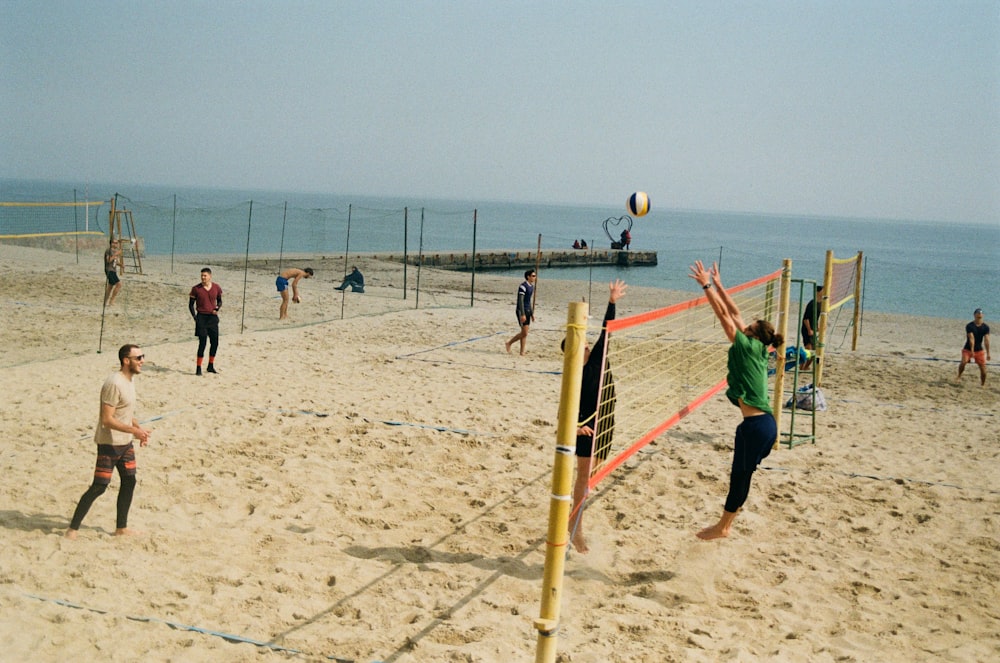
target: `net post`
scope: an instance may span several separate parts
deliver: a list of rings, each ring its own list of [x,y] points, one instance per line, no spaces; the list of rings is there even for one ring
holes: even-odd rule
[[[772,445],[772,449],[778,449],[781,436],[781,419],[785,371],[784,366],[785,353],[788,341],[788,323],[790,303],[790,294],[792,270],[792,259],[784,259],[780,287],[780,299],[777,332],[783,336],[784,340],[776,350],[776,369],[773,399],[773,410],[776,426],[778,432]]]
[[[826,255],[823,284],[824,288],[819,306],[818,327],[815,334],[816,342],[815,352],[816,370],[815,387],[820,388],[825,359],[825,345],[830,298],[830,294],[833,290],[833,250],[827,250]]]
[[[533,622],[538,632],[535,663],[551,663],[555,661],[563,577],[569,533],[568,523],[572,500],[573,464],[577,423],[579,414],[579,397],[582,383],[583,363],[588,307],[587,302],[571,302],[568,309],[566,338],[560,396],[555,454],[543,576],[543,583],[539,618]]]
[[[858,338],[860,319],[861,289],[863,251],[858,251],[856,258],[856,270],[855,281],[854,304],[854,312],[852,342],[852,351],[856,351]]]

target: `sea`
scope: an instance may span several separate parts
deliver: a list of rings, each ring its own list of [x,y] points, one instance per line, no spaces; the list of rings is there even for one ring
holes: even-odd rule
[[[75,209],[73,222],[62,220],[63,230],[107,230],[109,202],[114,197],[118,209],[129,209],[147,255],[335,255],[364,252],[512,251],[570,249],[579,238],[596,248],[609,248],[624,227],[631,227],[632,250],[657,251],[657,266],[551,268],[540,273],[540,278],[586,280],[600,284],[619,278],[636,285],[697,292],[696,284],[686,276],[693,261],[718,262],[725,283],[732,285],[781,269],[783,259],[792,259],[792,278],[822,282],[826,251],[831,250],[837,259],[863,254],[862,310],[971,320],[974,308],[983,307],[987,320],[1000,304],[1000,221],[978,224],[677,209],[652,197],[651,211],[643,217],[630,217],[624,205],[601,207],[508,202],[430,199],[140,185],[120,185],[0,179],[0,201],[66,202],[105,201],[87,213]],[[46,231],[49,220],[19,219],[10,207],[0,209],[0,234]],[[513,280],[521,280],[521,269],[507,272]]]

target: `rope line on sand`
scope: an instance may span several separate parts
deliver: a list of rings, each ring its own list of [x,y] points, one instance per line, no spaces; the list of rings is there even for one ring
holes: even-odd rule
[[[905,482],[923,485],[947,487],[962,490],[985,492],[992,494],[1000,494],[1000,490],[994,489],[975,487],[969,487],[951,483],[885,475],[866,474],[862,473],[845,471],[827,470],[826,473],[844,476],[851,478],[866,478],[879,481],[889,481],[897,483],[901,483]],[[760,465],[758,469],[780,472],[815,472],[816,470],[810,469],[806,470],[802,469],[780,467]]]
[[[432,430],[440,432],[450,432],[467,435],[472,435],[482,437],[496,437],[500,435],[499,433],[485,433],[477,431],[449,427],[429,424],[425,424],[388,420],[372,419],[377,423],[393,426],[407,426]],[[256,408],[257,411],[270,412],[276,412],[289,414],[300,414],[324,418],[330,416],[329,413],[320,412],[308,410],[297,410]]]
[[[420,358],[414,358],[410,356],[404,357],[396,357],[415,361],[419,361],[437,364],[445,364],[459,366],[465,366],[490,370],[497,370],[524,373],[531,373],[560,376],[562,371],[525,369],[521,368],[491,366],[480,364],[475,364],[464,362],[457,362],[453,360],[443,360]]]
[[[271,642],[267,642],[211,629],[165,620],[154,617],[139,617],[125,614],[126,619],[139,622],[163,624],[173,629],[194,632],[220,638],[228,642],[239,644],[250,644],[257,647],[295,655],[300,654],[309,654],[300,650],[282,646]],[[39,601],[52,603],[60,606],[83,610],[103,615],[113,615],[110,611],[77,604],[61,599],[54,599],[28,594],[22,594],[28,598]],[[323,658],[340,663],[355,663],[356,660],[332,655],[322,655]],[[372,661],[372,663],[382,663],[379,661]]]
[[[253,645],[259,647],[292,654],[300,654],[305,652],[272,643],[253,639],[242,636],[161,619],[153,617],[139,617],[125,614],[126,619],[139,622],[164,624],[173,629],[195,632],[220,638],[228,642]],[[113,615],[110,611],[78,604],[65,600],[42,597],[30,594],[24,594],[27,598],[71,608],[83,610],[103,615]],[[347,663],[351,663],[351,659],[331,657],[326,658]]]
[[[490,334],[451,342],[438,346],[406,354],[398,355],[395,357],[398,359],[403,359],[445,348],[466,344],[493,337],[504,333],[498,331]]]

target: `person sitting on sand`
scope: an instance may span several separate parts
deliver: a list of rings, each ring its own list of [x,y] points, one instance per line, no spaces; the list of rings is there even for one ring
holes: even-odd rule
[[[352,292],[364,293],[364,278],[362,274],[356,266],[352,266],[352,272],[346,276],[340,285],[335,288],[336,290],[343,291],[350,285]]]

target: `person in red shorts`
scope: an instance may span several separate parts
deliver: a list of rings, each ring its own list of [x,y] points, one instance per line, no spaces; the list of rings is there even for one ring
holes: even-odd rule
[[[138,439],[142,447],[148,444],[150,432],[140,426],[134,416],[136,397],[133,378],[141,373],[144,355],[139,347],[133,344],[126,344],[119,349],[120,369],[109,376],[102,387],[98,425],[94,437],[97,447],[97,460],[92,484],[80,498],[65,537],[71,539],[76,539],[83,520],[96,498],[103,494],[110,483],[113,471],[117,469],[121,483],[117,500],[116,536],[131,534],[127,522],[136,482],[136,466],[133,439]]]
[[[962,351],[962,356],[957,379],[960,380],[966,366],[969,362],[974,360],[979,367],[981,382],[981,386],[985,386],[987,371],[987,361],[991,360],[990,350],[989,327],[984,321],[984,313],[980,307],[974,310],[974,320],[966,324],[966,341]]]

